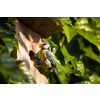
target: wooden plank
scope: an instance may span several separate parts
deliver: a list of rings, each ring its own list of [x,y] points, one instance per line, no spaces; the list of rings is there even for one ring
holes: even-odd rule
[[[41,32],[50,28],[53,26],[55,26],[52,22],[50,25],[50,20],[47,19],[49,18],[45,18],[45,20],[41,23],[40,23],[38,27],[37,27],[33,29],[38,30],[39,33],[41,33]],[[41,28],[41,30],[38,29]]]
[[[32,17],[31,20],[32,21],[28,24],[31,29],[31,27],[32,25],[36,19],[36,17]]]
[[[52,26],[46,30],[42,31],[41,30],[41,34],[43,34],[45,38],[50,36],[59,31],[59,28],[53,25],[54,26]]]
[[[46,38],[54,34],[58,31],[61,30],[61,26],[60,28],[58,24],[57,26],[56,20],[52,21],[50,18],[46,17],[17,17],[17,19],[24,23],[26,25],[30,28],[35,31],[42,36]]]
[[[41,23],[45,20],[47,19],[43,17],[38,17],[40,18],[37,17],[34,21],[32,25],[32,26],[29,27],[34,28],[35,31],[35,28],[40,26]],[[41,28],[40,29],[41,31]]]
[[[36,19],[32,17],[27,17],[27,20],[25,20],[25,17],[23,23],[25,23],[25,25],[30,26],[33,20],[34,21]],[[34,23],[35,22],[33,22],[33,23]]]

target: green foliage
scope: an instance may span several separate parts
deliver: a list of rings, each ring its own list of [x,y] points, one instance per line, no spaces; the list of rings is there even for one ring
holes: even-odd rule
[[[60,24],[60,25],[62,28],[62,30],[45,40],[46,41],[48,41],[51,45],[52,49],[51,49],[55,59],[59,73],[60,73],[59,76],[57,76],[60,81],[60,83],[65,84],[67,83],[72,84],[72,83],[77,84],[99,84],[100,82],[100,18],[87,18],[89,17],[81,18],[77,18],[69,17],[71,18],[65,17],[58,17],[60,18],[56,18]],[[57,81],[53,81],[52,83],[57,83]],[[53,80],[57,78],[52,77]]]
[[[71,18],[65,17],[58,17],[60,18],[56,18],[57,20],[52,19],[54,18],[50,18],[55,22],[58,21],[62,30],[45,40],[51,44],[51,50],[55,59],[59,73],[59,76],[53,69],[49,69],[50,73],[49,75],[49,79],[51,84],[77,84],[99,84],[100,82],[100,18],[88,17],[82,18],[84,17],[69,17]],[[16,53],[18,53],[14,51],[18,50],[18,42],[15,33],[14,29],[14,25],[13,18],[9,18],[5,17],[7,18],[0,18],[0,83],[6,83],[4,84],[11,83],[16,83],[20,82],[25,83],[35,83],[33,79],[26,68],[23,65],[24,62],[20,61],[16,61],[14,58],[16,57]]]
[[[27,75],[26,72],[28,72],[28,70],[24,68],[22,63],[24,62],[20,61],[16,61],[13,57],[10,56],[11,54],[14,50],[14,47],[17,51],[18,47],[18,43],[14,29],[14,25],[13,18],[12,18],[2,17],[4,18],[0,18],[0,83],[4,84],[5,82],[5,84],[10,83],[15,83],[15,84],[19,82],[26,83],[35,83],[33,79],[33,77],[32,79],[29,73]],[[12,56],[15,56],[17,52],[14,52]]]

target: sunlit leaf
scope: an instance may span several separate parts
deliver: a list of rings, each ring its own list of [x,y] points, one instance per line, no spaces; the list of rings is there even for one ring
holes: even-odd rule
[[[69,73],[72,74],[82,74],[80,71],[76,70],[69,70]]]
[[[59,44],[62,48],[62,46],[63,45],[65,38],[65,37],[64,35]]]
[[[75,31],[75,29],[70,26],[66,25],[63,26],[64,31],[63,31],[65,34],[67,38],[68,42],[70,42],[73,37],[77,34]]]
[[[100,28],[100,17],[89,17],[97,23],[97,26],[98,24]]]
[[[85,70],[84,65],[82,61],[78,61],[80,62],[77,62],[77,70],[79,70],[83,75]]]
[[[90,58],[98,62],[99,64],[100,62],[100,55],[97,55],[93,52],[91,47],[86,47],[88,48],[83,48],[83,50],[87,53],[85,55]]]
[[[60,20],[62,24],[63,25],[67,24],[72,25],[72,23],[69,17],[63,17],[61,18],[60,19]]]
[[[67,78],[66,75],[62,72],[61,71],[59,77],[63,85],[64,84],[68,84],[69,80],[69,75]]]
[[[84,17],[86,18],[79,18],[75,25],[75,28],[78,29],[84,29],[86,31],[93,31],[93,29],[89,26],[88,22],[88,18]]]
[[[99,32],[100,34],[100,29],[97,27],[91,22],[90,22],[88,18],[80,18],[77,22],[75,26],[76,30],[77,28],[77,33],[78,33],[90,42],[97,46],[100,52],[100,36]],[[92,24],[92,25],[91,26],[91,24]],[[95,27],[92,27],[93,26]]]
[[[74,56],[71,60],[71,62],[75,70],[77,70],[77,63],[76,65],[77,61],[75,57]]]
[[[100,84],[100,76],[98,76],[98,75],[95,71],[92,75],[92,76],[89,77],[91,83],[96,84]]]
[[[68,52],[64,44],[61,49],[62,52],[64,56],[66,64],[72,59],[72,57]]]
[[[78,41],[82,50],[84,51],[86,56],[98,62],[99,64],[100,62],[100,55],[95,54],[90,46],[86,47],[85,46],[81,38],[80,40],[78,37]]]
[[[99,46],[100,42],[100,38],[97,37],[99,37],[96,33],[92,32],[87,32],[83,30],[78,30],[77,32],[81,35],[86,39],[90,41],[92,43],[98,47],[98,48],[100,52],[100,44]]]

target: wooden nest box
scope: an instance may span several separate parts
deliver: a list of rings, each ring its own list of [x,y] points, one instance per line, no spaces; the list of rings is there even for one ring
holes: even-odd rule
[[[34,65],[34,59],[33,61],[32,55],[35,53],[39,53],[37,52],[41,49],[39,47],[42,42],[43,37],[44,38],[47,38],[52,35],[59,31],[60,29],[61,31],[61,28],[56,21],[56,19],[55,18],[41,17],[15,17],[14,19],[15,25],[15,29],[17,36],[19,44],[19,51],[17,51],[17,60],[21,60],[25,61],[25,65],[34,79],[37,85],[38,84],[49,84],[49,76],[48,78],[46,74],[45,74],[41,68],[36,68]]]

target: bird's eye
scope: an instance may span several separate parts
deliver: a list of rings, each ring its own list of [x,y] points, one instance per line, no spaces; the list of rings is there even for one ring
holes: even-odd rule
[[[47,44],[43,44],[42,46],[46,45]]]

